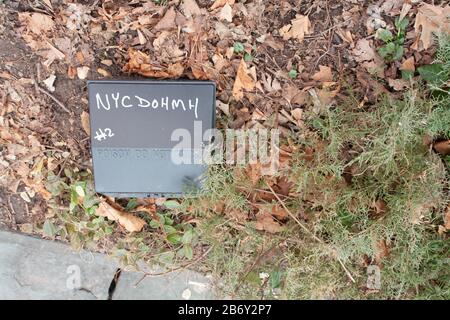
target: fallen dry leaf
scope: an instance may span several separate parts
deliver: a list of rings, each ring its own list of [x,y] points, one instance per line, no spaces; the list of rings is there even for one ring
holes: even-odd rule
[[[401,79],[393,79],[389,78],[388,81],[389,86],[393,88],[396,91],[401,91],[408,87],[409,83],[407,80]]]
[[[385,66],[383,60],[377,57],[372,61],[366,61],[362,63],[362,66],[367,70],[369,74],[374,75],[380,78],[384,78],[385,76],[384,70]]]
[[[377,242],[375,246],[375,260],[378,265],[382,263],[380,262],[385,258],[389,256],[390,252],[390,248],[386,240],[381,240]]]
[[[382,217],[386,214],[387,210],[387,203],[382,199],[377,199],[377,200],[373,202],[372,207],[373,210],[370,213],[370,217],[373,219],[378,219]]]
[[[90,135],[90,129],[89,114],[87,112],[83,111],[80,116],[81,124],[83,129],[88,136]]]
[[[415,63],[414,56],[411,56],[403,62],[400,69],[404,71],[409,71],[414,72],[415,70]]]
[[[115,208],[105,202],[101,202],[96,210],[96,215],[100,216],[105,217],[112,221],[116,221],[128,231],[131,232],[137,232],[141,231],[144,226],[147,225],[145,221],[129,213]]]
[[[275,78],[273,78],[273,80],[271,75],[262,74],[262,81],[264,88],[267,92],[272,92],[276,91],[281,90],[281,85],[279,81]]]
[[[139,42],[142,45],[144,45],[147,41],[146,37],[143,34],[138,28],[137,31]]]
[[[272,206],[270,211],[268,212],[279,220],[283,220],[287,218],[288,217],[288,213],[287,212],[283,207],[278,204],[276,204]]]
[[[76,51],[75,57],[78,63],[83,64],[85,62],[85,58],[83,52],[79,51],[77,53]]]
[[[353,44],[354,41],[352,33],[348,30],[345,30],[345,31],[339,28],[337,31],[337,33],[344,41],[348,43]]]
[[[53,29],[54,27],[54,22],[50,16],[40,13],[19,12],[18,15],[21,22],[26,24],[27,29],[35,34],[40,35],[44,32],[44,33]]]
[[[48,68],[56,59],[61,60],[65,58],[65,55],[55,47],[47,40],[36,39],[31,35],[27,33],[21,33],[22,37],[26,42],[28,46],[34,50],[36,54],[46,59],[46,61],[42,64]]]
[[[232,15],[232,10],[231,6],[227,3],[222,7],[218,16],[220,20],[224,20],[228,22],[232,22],[233,14]]]
[[[182,7],[184,14],[187,17],[185,18],[190,18],[196,15],[201,15],[201,10],[195,0],[183,0]]]
[[[106,60],[101,60],[101,63],[107,66],[111,66],[113,63],[113,61],[109,59],[104,59]]]
[[[227,4],[229,5],[233,5],[235,2],[235,0],[215,0],[215,2],[211,5],[210,10],[212,10],[225,6]]]
[[[148,203],[150,204],[142,205],[138,206],[135,210],[132,211],[137,212],[145,212],[153,219],[157,221],[159,220],[159,218],[156,214],[157,209],[155,203]],[[152,200],[154,200],[153,198]]]
[[[233,209],[229,210],[224,210],[226,216],[230,217],[231,218],[240,223],[244,223],[247,221],[248,217],[248,213],[241,210],[236,209]]]
[[[296,120],[296,124],[300,127],[302,127],[304,122],[303,121],[302,116],[303,118],[303,109],[299,108],[296,108],[291,111],[291,113],[292,117]]]
[[[286,84],[283,88],[283,97],[293,105],[302,105],[306,102],[307,94],[305,91],[301,90],[296,86],[288,84]]]
[[[450,230],[450,204],[449,204],[446,209],[444,215],[444,227],[446,230]]]
[[[77,74],[78,78],[82,80],[86,79],[90,68],[86,66],[81,66],[83,67],[78,67],[77,70]]]
[[[353,54],[356,61],[358,62],[369,61],[375,59],[376,55],[376,54],[370,43],[367,39],[361,39],[356,43],[356,47],[353,50]]]
[[[291,20],[291,23],[282,27],[279,31],[284,40],[288,40],[292,38],[296,39],[301,42],[306,34],[311,34],[311,24],[308,16],[296,15],[295,19]]]
[[[446,34],[450,33],[450,6],[440,7],[440,6],[423,3],[422,7],[419,7],[414,26],[416,35],[418,35],[418,38],[422,43],[424,49],[428,49],[432,45],[433,41],[433,34],[440,32]],[[418,51],[418,47],[417,45],[412,48]]]
[[[403,20],[406,16],[412,7],[413,6],[409,3],[404,3],[401,10],[399,17],[399,21]]]
[[[296,15],[296,18],[291,21],[292,27],[292,37],[295,38],[300,41],[303,41],[305,34],[309,34],[310,32],[311,24],[309,19],[308,16],[298,15]]]
[[[266,212],[260,212],[256,215],[257,221],[255,228],[258,230],[262,231],[266,231],[270,233],[277,233],[283,231],[283,227],[276,221],[275,221],[273,217],[270,213]]]
[[[233,93],[233,97],[237,100],[241,100],[242,99],[244,94],[244,90],[248,91],[254,89],[255,85],[255,80],[250,76],[250,72],[247,67],[245,62],[242,58],[238,68],[238,69],[232,92]]]
[[[216,104],[217,108],[223,112],[226,116],[229,116],[230,114],[229,108],[229,104],[223,103],[222,101],[218,100],[216,100]]]
[[[53,74],[46,79],[42,82],[46,85],[47,89],[51,92],[53,92],[55,91],[54,82],[56,78],[57,77]]]
[[[258,162],[254,164],[249,164],[245,171],[246,171],[246,173],[252,183],[253,186],[255,186],[259,181],[262,175],[261,168],[261,164]]]
[[[436,143],[435,142],[433,146],[437,153],[438,152],[440,154],[445,156],[450,154],[450,140],[445,140],[447,141],[441,141]]]
[[[77,74],[77,71],[75,67],[71,66],[69,66],[68,69],[67,74],[70,79],[74,79]]]
[[[312,79],[319,82],[331,82],[333,79],[331,68],[327,66],[324,66],[320,65],[319,67],[319,71],[312,76]]]
[[[164,16],[159,21],[152,29],[156,31],[170,30],[176,28],[175,17],[176,19],[176,12],[174,8],[175,7],[170,7],[166,12]]]
[[[274,49],[275,50],[282,50],[284,47],[284,43],[280,41],[278,41],[269,33],[270,34],[263,35],[263,44],[268,46]]]
[[[47,67],[49,67],[54,60],[61,60],[65,58],[65,56],[62,52],[57,49],[51,44],[47,41],[45,41],[49,49],[44,55],[47,59],[43,64]]]
[[[102,68],[98,68],[97,71],[100,74],[104,77],[110,77],[111,75],[112,74],[108,71]]]
[[[49,8],[53,9],[51,2],[51,0],[43,0],[43,1]]]

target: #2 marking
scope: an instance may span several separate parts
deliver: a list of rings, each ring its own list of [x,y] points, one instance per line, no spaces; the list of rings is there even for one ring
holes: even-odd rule
[[[95,133],[94,139],[98,140],[99,141],[105,140],[110,137],[113,137],[114,135],[114,134],[110,128],[105,128],[103,129],[99,128]]]

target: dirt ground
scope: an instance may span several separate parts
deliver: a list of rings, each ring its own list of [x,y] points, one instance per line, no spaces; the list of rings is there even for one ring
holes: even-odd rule
[[[140,77],[121,71],[127,60],[127,49],[132,47],[138,50],[155,50],[147,40],[143,45],[137,39],[136,30],[115,30],[105,39],[98,30],[92,35],[93,25],[107,31],[112,21],[102,21],[99,13],[102,7],[113,15],[120,11],[116,24],[123,18],[129,22],[138,15],[126,16],[127,11],[136,10],[143,4],[138,1],[127,7],[125,2],[82,1],[70,8],[70,1],[51,1],[51,8],[42,1],[5,1],[1,6],[0,61],[3,107],[2,111],[3,121],[8,121],[24,135],[32,134],[40,145],[27,156],[40,159],[35,152],[46,155],[50,150],[62,154],[66,151],[71,155],[61,161],[58,170],[69,164],[78,166],[82,169],[90,166],[89,138],[83,129],[80,117],[83,111],[87,112],[86,82],[74,74],[74,68],[89,66],[88,79],[114,78],[119,79]],[[230,27],[212,34],[212,24],[217,13],[211,14],[202,22],[203,44],[208,53],[199,59],[211,59],[215,51],[224,52],[237,39],[246,41],[245,50],[253,55],[258,77],[264,79],[265,89],[239,101],[231,99],[231,88],[234,78],[233,70],[239,62],[239,56],[233,58],[226,72],[200,75],[189,69],[189,64],[195,66],[197,62],[187,61],[187,67],[179,78],[215,78],[218,82],[218,99],[229,104],[233,119],[227,125],[234,128],[241,127],[252,118],[256,105],[263,114],[271,115],[280,107],[289,112],[297,105],[302,107],[301,99],[292,103],[283,99],[278,88],[282,86],[293,96],[315,86],[320,86],[320,82],[311,79],[321,65],[331,67],[334,81],[345,81],[346,85],[361,93],[370,103],[380,91],[393,89],[380,86],[358,63],[353,52],[356,40],[367,37],[366,22],[369,17],[366,10],[371,1],[293,1],[254,1],[250,7],[251,12],[243,11],[234,17],[233,22],[237,29],[236,35]],[[12,163],[4,171],[9,178],[1,186],[1,211],[0,224],[16,230],[17,225],[40,222],[45,217],[46,201],[38,191],[29,202],[20,197],[29,185],[21,180],[27,172],[23,165],[22,176],[10,173],[17,171],[17,163]],[[295,40],[284,41],[279,37],[272,37],[299,14],[308,15],[313,31],[305,35],[301,45]],[[45,36],[34,34],[27,22],[18,18],[20,14],[33,12],[47,15],[56,21],[49,30],[44,30]],[[52,96],[62,103],[56,103],[47,95],[36,88],[33,82],[47,90],[42,82],[51,75],[56,76]],[[63,58],[55,60],[47,65],[47,48],[39,42],[52,41]],[[414,55],[417,63],[429,63],[433,49],[419,53],[412,51],[405,56]],[[385,13],[386,24],[392,23],[392,16],[399,11],[398,1],[394,1]],[[4,105],[11,99],[7,88],[12,88],[20,96],[15,107]],[[149,5],[148,12],[162,16],[165,6]],[[266,41],[256,47],[255,37],[269,34]],[[286,76],[288,71],[295,68],[299,71],[296,80]],[[392,74],[398,73],[399,64],[392,64],[386,72]],[[197,4],[201,10],[206,10],[211,4],[207,1],[201,1]],[[77,26],[67,31],[67,24],[72,17]],[[295,130],[295,125],[286,120],[283,125],[288,129]],[[163,53],[159,63],[170,63]],[[187,48],[191,56],[196,53],[193,47]],[[78,10],[82,13],[74,17],[69,14]],[[406,42],[410,45],[415,38],[411,37]],[[155,37],[151,30],[146,36]],[[109,61],[108,65],[102,64],[102,60]],[[229,33],[223,36],[219,32]],[[186,40],[180,47],[186,46]],[[246,9],[240,5],[238,9]]]
[[[93,239],[106,252],[120,236],[114,238],[111,233],[131,235],[124,247],[134,247],[147,253],[150,247],[167,247],[174,252],[177,247],[167,239],[165,230],[146,226],[143,233],[136,235],[118,222],[112,232],[112,221],[104,221],[92,227],[93,216],[109,206],[128,217],[133,213],[149,222],[161,219],[156,215],[169,209],[165,199],[138,199],[133,206],[129,200],[106,199],[93,193],[101,207],[85,207],[84,201],[91,170],[87,80],[104,79],[180,79],[213,80],[217,86],[217,127],[237,129],[279,128],[282,136],[282,163],[291,170],[294,152],[313,170],[323,164],[312,162],[330,143],[313,124],[327,119],[327,111],[350,104],[350,109],[371,119],[383,94],[392,98],[402,98],[409,89],[412,76],[419,82],[418,67],[432,63],[437,49],[433,39],[433,32],[450,32],[448,22],[448,1],[364,0],[248,0],[165,0],[143,1],[0,0],[0,227],[30,233],[56,234],[55,227],[47,221],[61,214],[66,225],[61,240],[73,231],[72,244]],[[220,230],[232,220],[229,235],[237,236],[248,223],[255,223],[258,235],[266,235],[255,263],[260,263],[267,250],[264,244],[267,239],[273,240],[293,221],[301,226],[299,234],[309,228],[302,225],[317,221],[326,215],[322,201],[325,196],[319,184],[301,193],[290,173],[266,180],[261,179],[261,167],[251,166],[240,173],[246,178],[244,188],[233,190],[249,207],[240,211],[225,201],[204,204],[200,201],[197,208],[227,218],[216,227]],[[364,199],[363,210],[368,217],[355,216],[368,225],[387,213],[386,202],[376,194],[374,199]],[[166,227],[179,235],[188,233],[198,221],[188,206],[185,215],[173,214]],[[391,237],[381,234],[384,253],[378,255],[380,249],[369,259],[365,253],[354,259],[354,269],[362,275],[371,262],[381,265],[381,258],[389,255]],[[345,169],[336,186],[336,190],[352,189],[352,178],[357,176],[356,165]],[[184,245],[182,258],[204,257],[209,251],[203,243],[193,249],[190,243]],[[339,151],[339,157],[348,162],[363,149],[350,141]],[[346,283],[355,281],[340,259],[337,268]],[[424,199],[419,210],[430,209],[434,215],[444,204],[428,205]],[[273,247],[274,251],[284,251],[292,239],[288,237]],[[251,273],[255,258],[251,255],[250,269],[236,279],[239,284]],[[397,57],[381,56],[389,45],[397,50]],[[319,172],[317,180],[337,178],[330,173]],[[287,201],[297,210],[293,215],[282,202]],[[425,144],[440,154],[432,139]],[[72,194],[81,187],[81,200]],[[323,236],[327,241],[333,237],[325,230]],[[142,229],[146,221],[134,219]],[[240,182],[238,173],[230,185]],[[156,234],[161,243],[149,238]],[[398,27],[401,21],[407,22],[402,28]],[[75,204],[78,216],[72,213]],[[367,124],[354,122],[356,127]],[[440,188],[440,177],[436,189]]]

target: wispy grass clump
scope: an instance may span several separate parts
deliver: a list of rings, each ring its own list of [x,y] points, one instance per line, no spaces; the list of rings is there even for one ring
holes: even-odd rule
[[[214,248],[204,265],[222,278],[221,287],[227,294],[248,298],[275,297],[292,299],[317,298],[381,298],[394,299],[417,298],[450,298],[450,273],[448,268],[450,247],[447,234],[438,232],[438,226],[443,224],[443,213],[449,202],[448,164],[432,150],[427,140],[449,137],[448,100],[431,98],[428,90],[418,86],[408,90],[401,99],[384,97],[377,104],[361,108],[351,98],[310,121],[306,141],[300,144],[291,169],[287,176],[297,197],[284,200],[293,213],[301,212],[306,226],[326,244],[319,243],[307,235],[293,221],[289,221],[284,232],[273,235],[256,231],[251,221],[237,224],[225,214],[216,212],[212,204],[223,203],[227,210],[237,209],[251,212],[251,205],[243,192],[236,186],[247,184],[233,167],[214,167],[208,180],[205,195],[199,199],[196,214],[202,221],[199,228],[203,241]],[[370,265],[380,268],[381,286],[378,290],[367,289],[367,269]],[[334,252],[344,264],[354,279],[354,284],[330,252]],[[258,276],[266,273],[279,280],[275,287]],[[314,150],[312,159],[304,154],[306,147]],[[268,260],[264,257],[273,248],[277,248]]]
[[[412,89],[400,100],[387,99],[365,111],[348,104],[328,111],[321,121],[313,123],[317,129],[313,136],[319,146],[322,140],[328,141],[325,148],[316,148],[315,161],[308,163],[300,159],[294,171],[298,189],[317,217],[314,229],[336,247],[342,259],[353,264],[353,272],[361,276],[361,281],[365,281],[364,271],[366,266],[372,264],[381,266],[382,288],[376,296],[388,298],[401,298],[425,295],[436,297],[450,297],[448,265],[445,254],[450,248],[447,240],[437,233],[437,225],[443,223],[443,211],[448,201],[446,172],[444,163],[423,141],[436,112],[435,105]],[[384,243],[387,252],[380,252],[379,243]]]

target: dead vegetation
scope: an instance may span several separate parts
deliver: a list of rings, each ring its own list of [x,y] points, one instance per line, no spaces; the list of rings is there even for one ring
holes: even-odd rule
[[[200,1],[190,0],[75,3],[68,1],[0,1],[0,138],[1,202],[0,221],[4,227],[68,241],[74,246],[109,252],[129,267],[141,259],[175,269],[190,267],[215,274],[218,287],[231,297],[268,298],[390,298],[449,298],[448,248],[449,216],[448,180],[450,124],[448,91],[450,64],[448,4],[394,0],[382,0],[369,4],[362,1]],[[90,169],[89,134],[85,79],[143,78],[214,80],[217,84],[217,127],[239,129],[278,128],[282,132],[280,151],[281,170],[274,176],[263,176],[261,164],[246,166],[212,165],[203,195],[180,202],[166,199],[107,199],[94,193]],[[367,269],[380,268],[381,287],[369,285]]]

